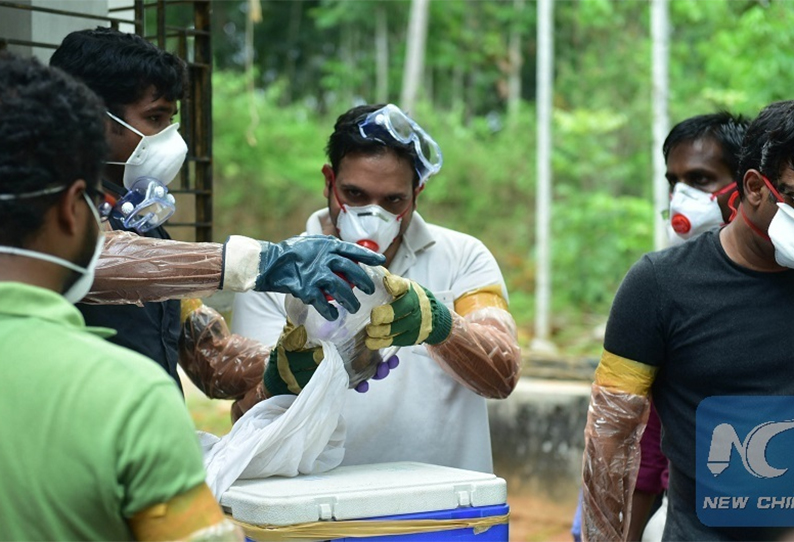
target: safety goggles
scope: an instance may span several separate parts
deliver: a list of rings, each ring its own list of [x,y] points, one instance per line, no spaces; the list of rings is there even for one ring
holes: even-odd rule
[[[369,114],[358,124],[361,136],[368,139],[372,139],[387,143],[391,140],[406,145],[413,144],[417,157],[415,167],[422,187],[428,177],[439,172],[443,162],[441,151],[438,145],[421,127],[406,115],[396,105],[388,104],[382,108]]]
[[[161,225],[175,213],[175,198],[162,183],[155,179],[147,177],[142,177],[135,182],[124,197],[119,200],[115,207],[122,216],[122,222],[126,228],[135,230],[140,233],[144,233]]]

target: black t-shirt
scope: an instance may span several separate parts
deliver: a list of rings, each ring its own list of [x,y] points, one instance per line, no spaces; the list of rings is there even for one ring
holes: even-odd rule
[[[144,303],[142,307],[135,305],[106,305],[76,304],[83,316],[87,325],[111,328],[116,330],[118,334],[108,340],[118,345],[138,352],[151,359],[159,365],[174,379],[181,391],[181,383],[177,372],[178,352],[178,341],[180,330],[180,300],[169,300],[164,302]],[[158,227],[141,235],[152,238],[171,239],[164,227]],[[132,231],[125,228],[114,210],[109,219],[114,230]]]
[[[695,414],[700,401],[711,396],[794,395],[794,334],[791,327],[794,320],[794,270],[766,273],[745,269],[730,260],[719,241],[719,231],[711,231],[681,245],[646,255],[630,269],[615,297],[607,326],[604,347],[613,354],[660,368],[652,389],[653,400],[663,425],[662,449],[678,475],[677,487],[693,504],[695,488]]]

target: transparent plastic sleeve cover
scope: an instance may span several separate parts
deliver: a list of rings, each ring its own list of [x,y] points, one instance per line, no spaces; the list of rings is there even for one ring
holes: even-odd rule
[[[649,415],[650,401],[648,397],[608,389],[593,383],[585,433],[585,451],[583,461],[583,540],[593,542],[626,540],[630,523],[631,502],[640,462],[640,441]]]
[[[464,317],[452,312],[453,322],[450,336],[440,344],[427,346],[428,353],[441,367],[461,384],[483,397],[492,398],[505,398],[513,391],[520,375],[521,353],[517,340],[515,321],[507,310],[495,307],[485,307],[472,311]]]
[[[206,297],[218,290],[222,272],[222,245],[217,243],[199,243],[150,238],[123,231],[108,231],[105,236],[104,248],[98,261],[93,286],[83,302],[95,304],[138,304],[190,297]]]
[[[270,348],[255,340],[231,333],[222,315],[212,308],[203,305],[188,314],[182,326],[179,343],[179,364],[195,385],[208,397],[216,399],[231,399],[236,401],[232,407],[233,419],[239,418],[248,408],[267,397],[263,385],[264,368],[270,353]]]

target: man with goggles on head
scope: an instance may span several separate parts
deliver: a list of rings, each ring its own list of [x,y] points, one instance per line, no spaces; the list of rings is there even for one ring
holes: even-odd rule
[[[322,167],[328,206],[307,218],[306,235],[328,234],[383,252],[389,273],[383,282],[395,301],[373,309],[366,344],[371,350],[400,345],[400,367],[364,394],[350,393],[342,413],[347,423],[346,453],[342,465],[404,460],[412,460],[488,472],[492,471],[491,447],[485,398],[506,398],[518,382],[520,354],[513,320],[507,309],[507,293],[499,267],[487,248],[474,237],[427,223],[416,210],[417,200],[431,175],[439,172],[442,162],[439,146],[422,128],[393,104],[355,107],[338,118],[326,149],[331,163]],[[274,344],[285,323],[284,295],[276,293],[246,293],[235,297],[233,331],[251,338],[249,344]],[[204,375],[207,390],[219,384],[242,387],[257,384],[236,406],[238,415],[263,398],[261,381],[235,382],[225,377],[233,363],[194,369],[194,373]],[[262,356],[251,355],[247,361],[236,359],[233,364],[259,366],[259,376],[263,371]],[[307,356],[309,352],[292,352],[291,356]]]
[[[167,187],[182,168],[188,149],[172,119],[177,114],[177,102],[182,96],[186,69],[183,61],[133,34],[125,34],[107,27],[70,33],[53,55],[50,64],[78,78],[102,98],[106,106],[106,133],[110,151],[103,183],[111,209],[104,247],[96,266],[96,278],[90,292],[78,306],[89,324],[117,329],[118,333],[111,341],[141,353],[158,363],[179,383],[177,371],[178,341],[181,324],[180,298],[208,296],[219,289],[234,291],[257,290],[287,292],[316,307],[328,320],[337,317],[337,310],[326,300],[326,294],[354,313],[360,306],[348,283],[335,273],[343,274],[350,283],[369,293],[375,286],[355,262],[380,265],[384,257],[329,236],[292,238],[280,243],[269,243],[234,235],[225,243],[185,243],[171,240],[162,225],[174,212],[174,200]],[[211,359],[234,353],[234,343],[217,343],[201,353]]]

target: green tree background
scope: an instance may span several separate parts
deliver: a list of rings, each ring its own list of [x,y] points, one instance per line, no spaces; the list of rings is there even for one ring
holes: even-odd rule
[[[214,82],[215,237],[220,240],[232,232],[273,240],[302,232],[307,214],[323,206],[321,167],[325,160],[324,148],[336,117],[354,104],[375,101],[377,64],[375,49],[378,16],[384,16],[388,45],[388,98],[399,100],[410,3],[406,1],[337,0],[261,1],[263,21],[254,26],[253,71],[245,73],[245,32],[248,2],[228,1],[214,3],[213,42],[216,66]],[[556,0],[555,5],[555,48],[552,249],[554,338],[568,353],[596,355],[600,345],[591,338],[591,329],[604,321],[614,294],[626,270],[643,253],[652,249],[653,224],[651,156],[651,126],[650,3],[646,0]],[[531,339],[535,280],[535,3],[491,0],[435,0],[431,2],[426,61],[420,104],[411,113],[441,144],[445,160],[443,171],[431,180],[419,201],[419,211],[433,222],[475,235],[490,247],[505,274],[522,342]],[[692,115],[724,109],[752,116],[769,102],[790,98],[789,83],[794,64],[791,49],[794,2],[783,0],[671,0],[670,109],[672,124]],[[508,115],[506,86],[509,69],[509,32],[517,28],[522,32],[521,104],[516,114]]]

